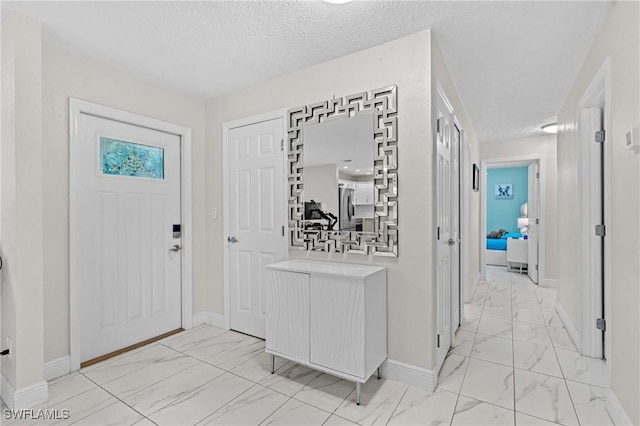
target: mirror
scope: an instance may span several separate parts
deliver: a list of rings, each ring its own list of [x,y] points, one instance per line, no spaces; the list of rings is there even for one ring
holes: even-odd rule
[[[397,136],[396,85],[289,110],[288,146],[289,150],[289,219],[290,247],[305,250],[397,256]]]

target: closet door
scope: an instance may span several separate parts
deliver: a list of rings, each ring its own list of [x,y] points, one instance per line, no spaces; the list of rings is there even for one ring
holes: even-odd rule
[[[534,283],[538,284],[538,230],[539,226],[537,222],[539,218],[539,171],[537,163],[533,163],[528,166],[528,206],[527,206],[529,222],[528,231],[528,266],[527,270],[529,276]]]

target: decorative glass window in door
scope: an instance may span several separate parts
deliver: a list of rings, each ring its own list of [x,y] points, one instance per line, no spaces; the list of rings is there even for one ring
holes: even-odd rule
[[[101,169],[104,174],[125,176],[142,177],[160,179],[164,179],[164,149],[156,147],[148,146],[104,137],[100,137],[100,159]]]

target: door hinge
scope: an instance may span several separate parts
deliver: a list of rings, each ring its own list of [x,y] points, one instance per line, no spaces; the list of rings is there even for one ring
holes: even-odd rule
[[[281,151],[284,151],[284,141],[285,140],[281,139]]]
[[[439,349],[440,345],[440,336],[438,333],[437,338],[437,346]]]
[[[436,124],[437,130],[438,135],[440,132],[440,123],[441,119],[439,117],[437,120],[437,126]]]
[[[595,133],[595,142],[598,143],[604,143],[605,141],[605,130],[600,130]]]
[[[281,227],[281,234],[284,238],[285,234],[285,228],[283,224]]]
[[[605,225],[601,224],[595,226],[595,235],[598,236],[604,237],[606,234],[606,229]]]
[[[539,270],[539,266],[537,263],[535,266],[535,270],[538,271]]]
[[[437,227],[437,240],[440,240],[440,227]]]
[[[538,172],[536,172],[536,178],[540,179],[538,178],[540,178],[540,173]]]
[[[606,331],[606,320],[602,318],[598,318],[597,320],[596,318],[596,328],[599,330]]]
[[[539,223],[539,218],[536,218],[535,220],[535,224],[538,225]]]

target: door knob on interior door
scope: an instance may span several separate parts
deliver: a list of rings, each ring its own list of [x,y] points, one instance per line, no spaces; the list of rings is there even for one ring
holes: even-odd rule
[[[176,244],[174,245],[173,246],[173,247],[169,249],[169,252],[177,252],[181,250],[181,246],[177,244]]]
[[[229,236],[227,239],[228,242],[231,243],[237,243],[238,241],[236,237],[234,236]]]

